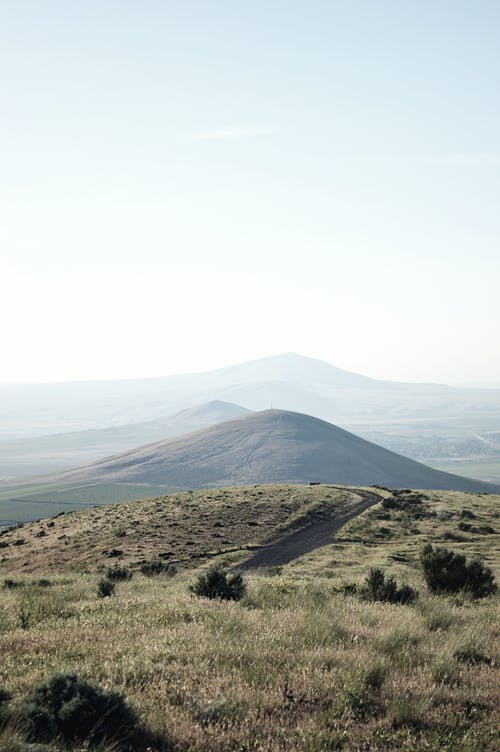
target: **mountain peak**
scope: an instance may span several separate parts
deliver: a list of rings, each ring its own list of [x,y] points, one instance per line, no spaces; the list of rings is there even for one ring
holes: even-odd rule
[[[146,446],[64,474],[60,479],[73,482],[100,483],[107,482],[160,484],[173,489],[242,485],[258,483],[305,483],[313,481],[346,485],[367,485],[378,484],[395,488],[406,487],[495,492],[495,488],[479,482],[440,472],[383,448],[325,421],[306,414],[286,410],[270,409],[243,415],[181,437]]]

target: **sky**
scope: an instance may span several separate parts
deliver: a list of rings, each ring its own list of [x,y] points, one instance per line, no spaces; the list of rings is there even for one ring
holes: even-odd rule
[[[126,378],[205,370],[287,351],[324,359],[338,366],[378,378],[449,382],[500,382],[500,95],[500,3],[496,0],[343,0],[140,0],[2,0],[0,7],[0,382]]]

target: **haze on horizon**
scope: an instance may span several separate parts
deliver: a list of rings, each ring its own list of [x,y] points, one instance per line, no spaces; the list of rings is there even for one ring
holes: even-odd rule
[[[489,0],[406,3],[381,2],[235,2],[190,0],[99,3],[25,0],[0,6],[0,63],[5,76],[0,97],[0,259],[2,336],[0,382],[36,382],[153,376],[207,370],[288,351],[322,359],[339,367],[376,378],[412,381],[500,383],[500,267],[498,193],[500,186],[500,47],[500,4]]]

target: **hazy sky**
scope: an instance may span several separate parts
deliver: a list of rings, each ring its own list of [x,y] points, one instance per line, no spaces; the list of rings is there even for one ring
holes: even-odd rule
[[[1,0],[0,5],[0,225],[1,322],[0,381],[38,381],[155,375],[207,369],[288,350],[322,358],[341,367],[378,377],[448,381],[500,381],[500,2],[496,0],[251,0]]]

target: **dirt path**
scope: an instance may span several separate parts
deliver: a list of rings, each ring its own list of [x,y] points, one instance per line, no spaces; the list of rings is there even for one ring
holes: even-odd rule
[[[238,567],[242,570],[256,569],[260,567],[277,566],[285,565],[291,561],[332,542],[333,536],[352,519],[360,514],[373,505],[379,502],[384,497],[374,492],[360,489],[356,489],[355,494],[362,498],[362,502],[358,505],[347,515],[326,520],[318,520],[266,545]]]

